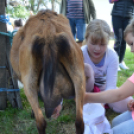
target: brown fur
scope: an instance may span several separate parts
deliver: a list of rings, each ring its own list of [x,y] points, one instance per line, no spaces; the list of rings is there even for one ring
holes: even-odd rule
[[[47,117],[51,116],[55,108],[60,102],[62,98],[67,98],[70,96],[75,96],[76,100],[76,134],[83,134],[84,127],[83,120],[82,112],[83,106],[83,95],[85,91],[85,82],[84,69],[83,58],[82,53],[79,47],[75,42],[72,35],[68,20],[62,15],[57,15],[56,13],[49,10],[41,11],[36,15],[31,16],[23,28],[18,31],[14,38],[10,57],[12,66],[14,70],[18,77],[24,85],[24,90],[30,104],[34,112],[34,113],[39,134],[45,134],[46,122],[44,119],[41,109],[39,108],[38,97],[38,91],[39,89],[44,102],[45,110]]]

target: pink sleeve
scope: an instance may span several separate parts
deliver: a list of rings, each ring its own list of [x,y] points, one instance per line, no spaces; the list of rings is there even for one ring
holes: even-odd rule
[[[119,0],[109,0],[110,3],[114,3],[115,2]]]
[[[127,79],[130,81],[133,83],[134,83],[134,72],[133,75],[129,78]]]

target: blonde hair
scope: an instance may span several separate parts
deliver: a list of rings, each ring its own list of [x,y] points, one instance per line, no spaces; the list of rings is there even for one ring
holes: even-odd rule
[[[134,35],[134,20],[133,18],[127,26],[124,32],[124,37],[125,39],[128,33],[132,33],[133,37]]]
[[[86,42],[90,36],[91,41],[95,44],[99,42],[100,41],[103,43],[105,43],[109,40],[110,36],[110,28],[106,21],[98,19],[93,19],[95,20],[91,21],[87,27],[85,37]]]

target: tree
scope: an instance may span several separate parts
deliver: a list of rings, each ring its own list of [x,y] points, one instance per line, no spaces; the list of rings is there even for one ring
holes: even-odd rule
[[[60,1],[62,0],[49,0],[49,2],[51,2],[53,12],[54,11],[55,11],[56,4],[60,4]]]
[[[9,5],[8,5],[6,9],[6,13],[10,15],[10,17],[15,18],[27,18],[30,14],[30,12],[24,7],[26,6],[20,5],[13,7]]]
[[[6,53],[6,44],[5,46],[6,42],[6,38],[4,35],[4,38],[1,34],[0,36],[0,89],[2,88],[6,88],[6,78],[7,74],[6,72],[6,68],[4,68],[6,65],[6,55],[5,57]],[[6,107],[6,92],[0,92],[0,109],[5,109]],[[0,11],[0,15],[5,15],[5,5],[6,7],[5,2],[5,0],[0,0],[0,8],[1,6]],[[2,32],[6,32],[6,24],[1,22],[0,20],[0,31]]]
[[[12,106],[16,108],[16,107],[21,108],[22,108],[22,105],[19,92],[17,80],[13,75],[13,71],[10,63],[9,56],[10,51],[11,47],[11,45],[9,41],[9,37],[4,35],[8,33],[7,32],[6,23],[4,21],[0,21],[0,53],[0,110],[2,110],[6,108],[6,103],[7,99],[8,99]],[[0,15],[2,15],[0,20],[6,20],[5,19],[1,18],[5,16],[5,12],[6,0],[0,0]]]
[[[49,4],[51,5],[51,8],[54,12],[55,10],[56,4],[60,4],[60,1],[62,0],[27,0],[29,4],[29,6],[27,7],[30,11],[31,10],[35,12],[39,12],[37,11],[42,7],[48,8]]]
[[[40,8],[44,6],[46,8],[48,8],[49,3],[51,3],[51,8],[54,12],[55,8],[55,2],[57,2],[57,0],[29,0],[30,7],[30,11],[31,10],[35,12],[37,12]]]
[[[22,17],[23,19],[25,13],[27,17],[29,14],[27,14],[27,12],[29,13],[29,11],[34,11],[32,12],[37,13],[41,8],[45,8],[45,9],[49,8],[52,9],[54,12],[56,8],[57,3],[59,5],[61,1],[62,0],[19,0],[11,1],[13,0],[8,0],[8,3],[11,5],[13,5],[14,2],[16,6],[14,6],[11,8],[12,7],[8,5],[7,12],[13,14],[12,16],[15,17],[17,16],[18,18]],[[19,3],[19,7],[17,6]],[[51,8],[50,7],[51,5]]]

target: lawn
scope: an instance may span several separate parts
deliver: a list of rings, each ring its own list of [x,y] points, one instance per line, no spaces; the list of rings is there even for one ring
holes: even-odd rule
[[[16,109],[12,108],[10,104],[8,102],[8,108],[5,110],[1,110],[0,113],[0,134],[37,134],[36,124],[34,119],[32,118],[31,117],[31,108],[22,89],[21,90],[20,92],[23,105],[23,109],[21,110]],[[51,119],[47,119],[47,134],[75,134],[75,124],[74,126],[75,118],[75,102],[72,100],[64,100],[63,104],[63,108],[61,114],[58,118],[57,120]],[[118,80],[117,85],[118,87],[123,84],[126,80],[134,71],[134,56],[131,52],[130,54],[130,49],[128,46],[126,52],[125,57],[125,61],[129,68],[131,68],[127,71],[124,71],[118,72]],[[117,114],[115,113],[111,110],[107,110],[106,113],[107,118],[108,118],[110,122]],[[40,100],[40,105],[43,111],[44,111],[43,104]],[[113,41],[110,41],[110,46],[113,47]]]

